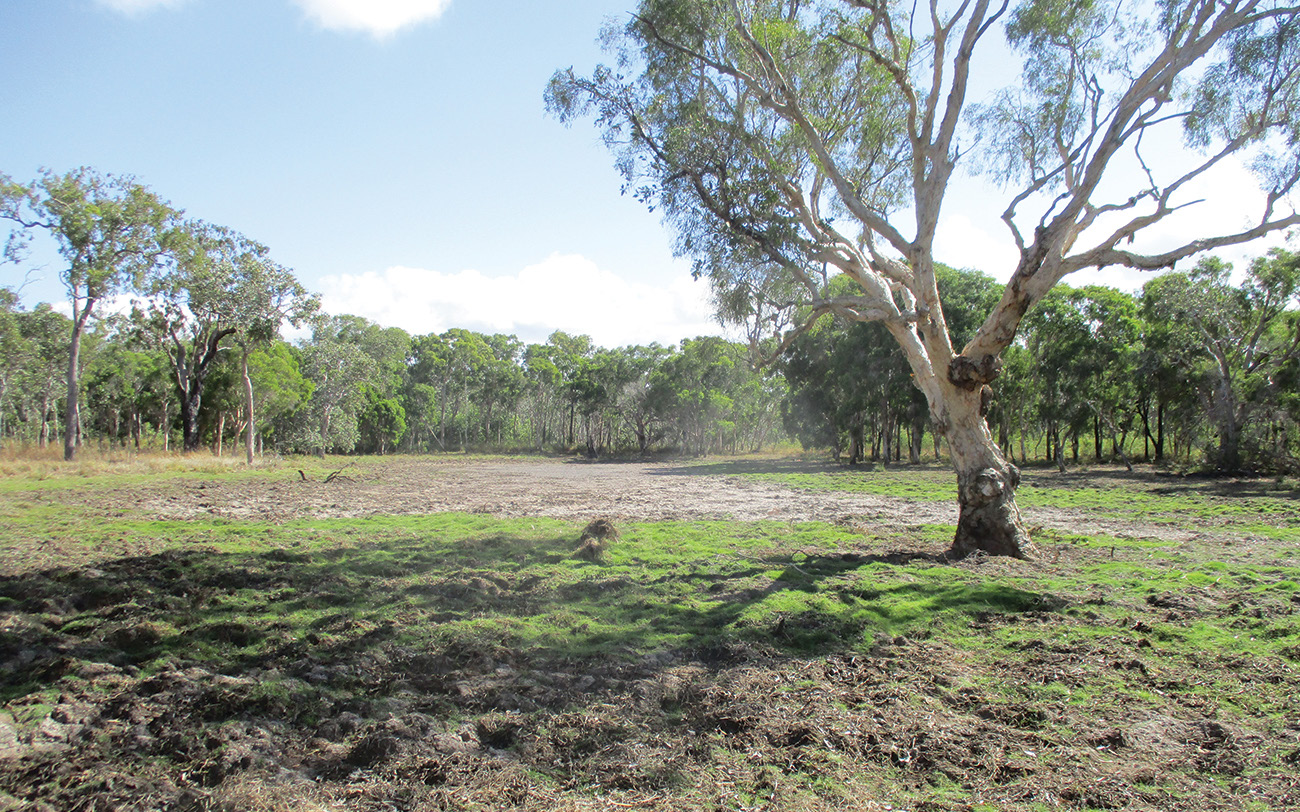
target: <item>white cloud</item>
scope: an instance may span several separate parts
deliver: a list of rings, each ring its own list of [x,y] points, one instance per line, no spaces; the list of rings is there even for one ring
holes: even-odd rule
[[[451,0],[293,0],[311,19],[324,28],[332,30],[360,30],[376,37],[389,36],[402,28],[439,17],[450,4]]]
[[[1000,279],[1007,279],[1015,269],[1019,258],[1017,249],[1000,220],[992,218],[980,226],[966,214],[954,212],[943,217],[935,239],[934,259],[959,269],[975,269]]]
[[[663,286],[627,281],[579,255],[557,253],[512,275],[489,277],[474,269],[451,273],[398,266],[381,271],[325,277],[322,281],[324,311],[360,315],[386,326],[396,326],[416,335],[442,332],[455,326],[486,333],[514,334],[526,342],[542,342],[554,330],[591,336],[596,344],[609,347],[656,342],[667,345],[698,335],[722,333],[712,314],[707,283],[682,276]]]
[[[158,8],[177,6],[186,0],[96,0],[99,4],[124,14],[138,14]]]

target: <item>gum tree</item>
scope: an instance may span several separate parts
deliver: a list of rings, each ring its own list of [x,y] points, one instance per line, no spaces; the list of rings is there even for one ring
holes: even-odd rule
[[[318,302],[297,281],[291,271],[270,259],[268,248],[230,229],[192,220],[173,238],[168,260],[150,280],[147,299],[136,312],[136,324],[168,355],[172,380],[180,402],[184,452],[197,451],[201,441],[199,418],[205,381],[227,338],[240,349],[240,377],[248,420],[245,447],[248,464],[253,463],[254,398],[247,363],[249,352],[275,338],[284,320],[296,325],[316,311]]]
[[[630,22],[605,33],[618,62],[581,77],[571,69],[554,74],[547,91],[547,106],[565,122],[592,114],[634,194],[659,210],[676,231],[678,252],[694,257],[696,273],[712,279],[722,315],[785,342],[824,314],[880,322],[903,350],[936,432],[945,435],[958,478],[960,515],[952,552],[1029,556],[1033,548],[1014,499],[1020,475],[999,450],[984,419],[994,381],[1025,313],[1074,270],[1112,266],[1154,271],[1213,248],[1242,243],[1300,223],[1287,198],[1300,176],[1296,122],[1300,109],[1297,7],[1274,0],[1049,0],[900,3],[883,0],[643,0]],[[943,206],[959,164],[989,172],[988,197],[1002,196],[1007,237],[1020,257],[996,305],[964,347],[954,344],[937,288],[934,249]],[[1225,231],[1154,251],[1138,251],[1133,240],[1190,205],[1215,206],[1191,199],[1187,187],[1213,167],[1239,155],[1260,171],[1266,192],[1260,210],[1224,217]],[[970,80],[1005,69],[996,37],[1004,36],[1024,64],[1017,80],[981,106],[971,103]],[[1186,161],[1160,162],[1181,130]],[[832,278],[843,273],[856,283],[850,296],[832,293]]]
[[[1152,281],[1147,287],[1154,315],[1183,349],[1168,354],[1182,366],[1186,378],[1196,387],[1218,440],[1213,462],[1220,471],[1237,472],[1242,468],[1245,433],[1254,416],[1282,395],[1286,368],[1300,358],[1300,316],[1295,311],[1300,302],[1300,255],[1277,247],[1251,263],[1240,285],[1231,284],[1231,266],[1214,258],[1206,258],[1187,274],[1171,274]]]
[[[144,275],[156,267],[174,233],[178,213],[146,187],[127,177],[103,175],[84,167],[62,175],[47,171],[36,182],[23,186],[0,174],[0,218],[9,220],[29,232],[46,232],[53,238],[66,265],[60,273],[72,306],[72,325],[67,358],[64,460],[74,459],[80,432],[79,388],[81,340],[101,301],[139,286]]]

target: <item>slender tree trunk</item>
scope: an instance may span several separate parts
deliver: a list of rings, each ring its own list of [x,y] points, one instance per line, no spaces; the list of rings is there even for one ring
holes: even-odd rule
[[[49,444],[49,423],[50,407],[48,393],[42,402],[41,413],[41,424],[38,439],[38,447],[43,449]]]
[[[1159,399],[1157,407],[1157,424],[1154,453],[1156,462],[1162,461],[1164,454],[1164,422],[1165,404],[1163,399]]]
[[[1152,428],[1150,420],[1151,416],[1151,401],[1145,401],[1141,408],[1143,443],[1143,462],[1148,463],[1152,461],[1152,442],[1154,438],[1152,434]]]
[[[1025,443],[1025,430],[1023,401],[1018,410],[1018,435],[1020,452],[1022,464],[1028,461]]]
[[[94,305],[95,299],[87,299],[86,303],[74,321],[71,335],[68,367],[66,377],[67,390],[65,414],[64,457],[65,461],[72,461],[75,457],[79,436],[80,419],[79,404],[79,357],[81,340],[84,329]]]
[[[223,454],[223,443],[224,427],[226,420],[226,411],[222,409],[219,413],[218,429],[216,436],[216,455],[220,458]]]
[[[245,434],[245,441],[246,463],[251,466],[254,461],[254,434],[255,430],[253,389],[248,367],[248,353],[246,349],[241,355],[241,374],[243,385],[247,420]]]

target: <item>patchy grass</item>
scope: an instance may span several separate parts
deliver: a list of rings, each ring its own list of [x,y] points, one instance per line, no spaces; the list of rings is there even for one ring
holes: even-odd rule
[[[1164,474],[1142,465],[1133,474],[1115,466],[1057,471],[1053,468],[1025,468],[1016,501],[1025,509],[1050,508],[1193,528],[1231,528],[1234,532],[1280,540],[1300,541],[1300,490],[1293,481],[1270,479],[1222,479]],[[861,493],[925,502],[951,502],[956,500],[955,476],[949,467],[936,464],[908,466],[869,464],[851,467],[791,460],[781,463],[743,461],[713,464],[708,470],[801,489]]]
[[[158,522],[122,503],[98,507],[83,492],[131,475],[155,489],[186,485],[187,470],[106,475],[51,494],[40,481],[14,476],[0,495],[0,734],[11,733],[17,752],[0,762],[0,807],[256,809],[761,809],[804,810],[1287,809],[1299,803],[1294,775],[1300,756],[1300,569],[1291,544],[1236,530],[1250,519],[1286,530],[1285,512],[1227,513],[1244,519],[1185,542],[1041,531],[1041,561],[943,560],[952,527],[922,524],[912,537],[822,522],[626,521],[601,564],[572,556],[584,521],[455,513],[274,522],[215,517]],[[1176,522],[1192,522],[1223,493],[1151,495],[1144,485],[1106,480],[1108,513],[1128,488]],[[896,495],[926,489],[939,470],[887,471]],[[259,488],[258,472],[231,472],[225,482]],[[742,460],[701,476],[749,475]],[[355,471],[380,471],[401,461],[362,461]],[[1285,505],[1289,495],[1261,493],[1242,497]],[[1088,487],[1078,480],[1056,498],[1063,504]]]

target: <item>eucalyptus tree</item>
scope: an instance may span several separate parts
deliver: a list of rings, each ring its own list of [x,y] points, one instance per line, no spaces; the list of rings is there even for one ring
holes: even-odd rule
[[[312,385],[312,393],[303,413],[306,423],[300,426],[300,441],[323,456],[332,449],[351,453],[360,438],[358,415],[366,404],[363,386],[377,378],[381,371],[375,360],[357,342],[350,340],[349,317],[317,317],[311,339],[302,344],[301,366],[303,374]]]
[[[625,426],[631,431],[639,453],[646,454],[652,445],[659,440],[663,431],[661,416],[655,411],[651,398],[653,375],[673,353],[672,349],[652,342],[650,345],[627,346],[617,350],[619,374],[616,378],[614,398],[615,407]]]
[[[274,441],[279,439],[277,429],[312,398],[314,385],[303,375],[300,364],[300,353],[291,345],[281,339],[274,339],[246,354],[247,362],[242,364],[248,380],[245,389],[251,388],[255,395],[255,402],[249,418],[257,421],[254,436],[258,439],[260,447],[269,433]]]
[[[1031,372],[1034,407],[1047,439],[1048,455],[1062,472],[1066,471],[1065,442],[1072,439],[1077,454],[1079,438],[1093,416],[1088,403],[1093,379],[1101,374],[1100,361],[1101,357],[1087,309],[1087,298],[1080,292],[1061,286],[1054,290],[1034,307],[1026,317],[1022,332],[1033,363]]]
[[[606,33],[618,63],[582,77],[570,70],[556,72],[547,90],[547,106],[565,122],[593,113],[629,187],[675,227],[678,251],[695,259],[697,272],[712,279],[723,316],[785,339],[825,314],[880,322],[902,349],[929,409],[932,428],[946,437],[959,483],[960,516],[952,553],[1032,554],[1032,545],[1014,498],[1020,474],[996,445],[984,418],[990,385],[1026,311],[1064,277],[1079,269],[1112,266],[1156,270],[1215,247],[1242,243],[1300,222],[1287,197],[1300,178],[1296,117],[1300,115],[1300,25],[1297,8],[1280,0],[1097,0],[1089,2],[967,0],[916,5],[874,0],[643,0],[629,23]],[[1019,257],[1001,297],[964,347],[954,343],[937,286],[934,251],[944,204],[959,164],[988,169],[990,197],[1004,195],[1007,236]],[[1225,231],[1148,253],[1134,247],[1134,239],[1192,203],[1187,186],[1210,169],[1242,154],[1260,169],[1267,194],[1247,225],[1233,229],[1240,211],[1222,219]],[[996,75],[1004,57],[990,41],[1001,31],[1025,64],[1017,80],[978,109],[970,101],[971,78]],[[1190,163],[1170,170],[1148,158],[1162,131],[1182,128]],[[831,295],[831,277],[848,275],[859,289],[852,295]],[[967,128],[982,122],[984,138]]]
[[[1180,354],[1186,375],[1197,385],[1205,413],[1216,430],[1218,444],[1213,463],[1221,470],[1236,471],[1243,465],[1243,437],[1254,415],[1281,395],[1280,374],[1300,356],[1300,318],[1294,310],[1300,305],[1300,254],[1278,248],[1251,262],[1244,280],[1235,286],[1230,278],[1231,266],[1217,259],[1202,260],[1190,273],[1165,275],[1147,285],[1155,313],[1169,324],[1169,330],[1184,347]]]
[[[408,372],[412,351],[412,337],[403,329],[396,327],[384,327],[363,317],[349,314],[337,314],[318,324],[317,333],[328,325],[331,339],[353,345],[373,360],[373,375],[360,386],[364,404],[356,414],[358,437],[361,450],[385,453],[405,435],[407,428],[407,413],[398,396]]]
[[[119,336],[110,338],[87,366],[83,375],[86,382],[86,402],[89,412],[98,423],[102,436],[107,436],[112,441],[133,441],[139,447],[143,425],[143,413],[149,399],[148,392],[160,382],[166,387],[165,363],[156,352],[141,352]]]
[[[652,374],[647,396],[650,404],[667,424],[669,431],[675,434],[682,449],[690,453],[705,454],[734,443],[736,428],[736,401],[749,377],[754,375],[745,347],[716,336],[703,336],[682,341],[679,350],[663,360]]]
[[[505,426],[524,393],[526,384],[521,361],[524,345],[515,335],[494,334],[490,336],[482,336],[487,351],[482,357],[477,377],[478,395],[476,399],[485,443],[492,443],[491,435],[495,419],[498,447],[502,444]]]
[[[20,331],[18,297],[10,288],[0,287],[0,444],[3,444],[9,405],[9,396],[12,386],[22,372],[30,350],[29,345]]]
[[[595,351],[591,338],[585,335],[572,335],[558,330],[549,335],[546,345],[550,357],[561,376],[561,387],[567,407],[567,434],[566,444],[572,447],[575,443],[576,417],[582,395],[583,384],[581,380],[582,371]]]
[[[64,456],[67,461],[75,457],[80,427],[79,392],[81,340],[100,302],[139,285],[146,273],[152,271],[164,255],[175,232],[179,213],[146,187],[125,176],[103,175],[85,167],[60,175],[47,170],[33,183],[23,186],[0,174],[0,216],[29,231],[45,232],[53,238],[66,265],[60,273],[73,310],[67,357]]]
[[[554,440],[551,427],[563,374],[553,358],[553,347],[542,344],[529,344],[524,351],[522,360],[530,411],[530,430],[535,449],[543,449]]]
[[[39,415],[39,429],[36,435],[39,447],[45,447],[50,439],[50,422],[56,415],[56,405],[61,378],[66,384],[68,346],[67,339],[72,321],[46,303],[41,303],[30,311],[18,314],[19,332],[25,343],[26,364],[19,378],[19,388],[28,413]]]
[[[442,376],[443,386],[441,399],[440,441],[445,447],[448,424],[447,407],[451,407],[451,421],[458,423],[461,435],[460,449],[467,448],[470,441],[469,434],[471,426],[473,398],[481,382],[481,371],[491,358],[491,348],[482,334],[460,328],[451,328],[439,336],[438,374]]]
[[[372,384],[366,383],[361,386],[365,404],[358,416],[359,442],[358,448],[365,453],[385,454],[399,443],[407,432],[407,412],[398,397],[383,397],[381,390]]]
[[[286,320],[295,325],[316,311],[318,302],[297,281],[291,271],[272,260],[267,247],[230,229],[192,220],[173,238],[166,262],[151,276],[145,291],[147,297],[136,307],[136,324],[165,352],[170,362],[173,382],[179,398],[184,451],[197,451],[202,439],[200,416],[205,382],[226,338],[236,343],[240,353],[240,379],[247,421],[245,449],[249,464],[253,463],[254,398],[247,363],[249,352],[272,341]]]

